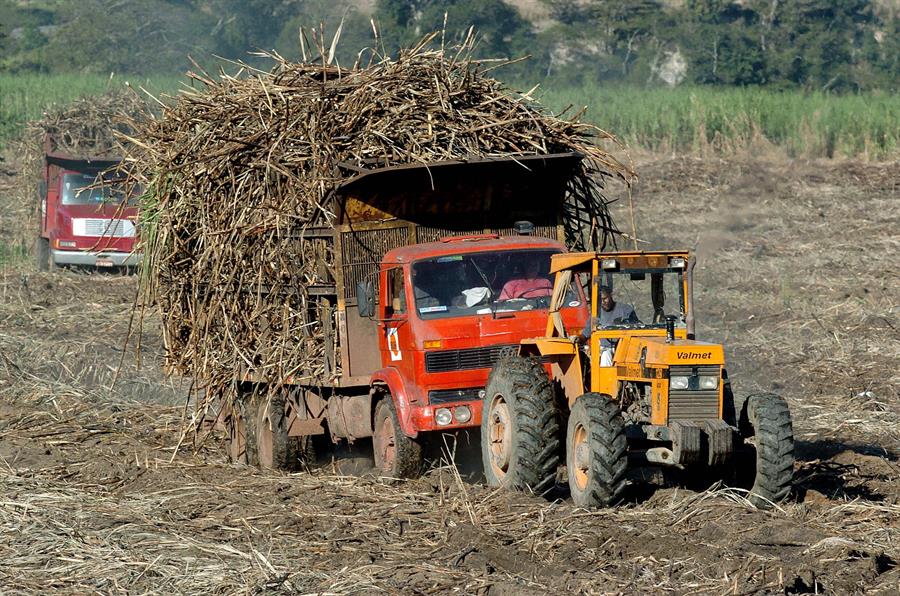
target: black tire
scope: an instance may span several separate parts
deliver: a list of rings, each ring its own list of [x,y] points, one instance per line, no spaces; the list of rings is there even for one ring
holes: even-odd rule
[[[556,473],[560,460],[560,433],[559,414],[553,389],[547,373],[538,358],[515,356],[504,357],[494,367],[489,377],[483,402],[481,448],[484,471],[488,485],[513,490],[527,490],[542,494],[555,486]]]
[[[626,486],[626,474],[628,462],[628,454],[624,419],[618,406],[609,395],[597,393],[587,393],[578,398],[571,410],[568,422],[566,446],[567,460],[567,470],[571,495],[575,506],[591,508],[612,506],[620,501]]]
[[[51,267],[51,258],[50,244],[48,239],[39,236],[35,242],[34,253],[35,263],[39,271],[49,271]]]
[[[750,427],[755,437],[755,470],[750,499],[755,506],[762,509],[770,509],[772,505],[785,499],[791,492],[794,468],[794,444],[791,415],[787,403],[782,397],[772,394],[757,394],[748,396],[742,418],[742,424]]]
[[[269,396],[258,396],[255,400],[255,443],[257,465],[262,469],[289,471],[297,471],[309,462],[311,437],[288,437],[288,419],[286,413],[285,395],[276,392]]]
[[[424,461],[422,446],[418,441],[404,434],[399,421],[391,396],[386,394],[376,405],[374,417],[373,450],[375,466],[381,476],[400,479],[409,478],[415,478],[421,475]]]

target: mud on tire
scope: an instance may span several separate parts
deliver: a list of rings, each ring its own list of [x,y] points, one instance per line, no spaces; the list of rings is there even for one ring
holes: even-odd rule
[[[421,474],[423,465],[423,452],[421,444],[403,433],[391,396],[386,394],[378,403],[375,410],[374,419],[373,445],[375,465],[381,475],[393,478],[416,478]]]
[[[494,367],[488,380],[482,413],[482,459],[487,482],[490,486],[531,491],[541,493],[553,487],[559,462],[560,440],[559,414],[555,402],[554,392],[545,369],[537,358],[514,355],[502,358]]]
[[[771,508],[771,503],[778,503],[788,496],[792,488],[794,461],[794,444],[791,415],[787,403],[782,397],[772,394],[756,394],[748,397],[741,415],[743,427],[750,427],[755,437],[755,473],[750,498],[751,502],[756,506],[763,509]]]
[[[621,499],[626,486],[626,474],[628,462],[627,442],[624,419],[618,406],[608,395],[597,393],[587,393],[577,399],[570,413],[567,430],[567,470],[572,498],[575,505],[582,507],[606,507],[615,504]]]

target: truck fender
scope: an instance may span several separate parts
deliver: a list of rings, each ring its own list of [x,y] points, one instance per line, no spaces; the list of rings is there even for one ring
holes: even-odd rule
[[[393,402],[402,431],[411,438],[416,438],[418,433],[411,420],[411,410],[409,396],[405,381],[399,371],[391,366],[379,370],[372,374],[370,384],[373,395],[378,392],[386,391]],[[372,412],[375,412],[375,404],[373,400]]]

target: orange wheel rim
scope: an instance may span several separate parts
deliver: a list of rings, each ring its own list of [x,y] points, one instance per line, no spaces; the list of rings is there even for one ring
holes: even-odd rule
[[[573,470],[571,474],[576,486],[580,490],[584,490],[588,483],[590,475],[590,456],[588,442],[588,434],[587,430],[580,422],[576,426],[570,447],[573,455]]]
[[[510,465],[512,441],[512,428],[509,408],[502,396],[498,395],[493,398],[489,411],[489,421],[488,425],[490,458],[490,465],[496,476],[501,479],[508,473]]]

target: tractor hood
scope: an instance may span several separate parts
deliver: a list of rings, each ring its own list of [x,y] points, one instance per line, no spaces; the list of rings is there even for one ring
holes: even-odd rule
[[[671,342],[667,342],[664,337],[644,337],[637,341],[630,342],[629,352],[636,351],[634,355],[634,361],[641,361],[643,349],[647,349],[643,359],[646,366],[660,367],[690,365],[725,365],[723,345],[692,340],[677,339]]]

